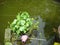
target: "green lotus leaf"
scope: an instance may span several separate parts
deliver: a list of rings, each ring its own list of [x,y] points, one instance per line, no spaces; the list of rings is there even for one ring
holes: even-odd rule
[[[11,28],[12,28],[16,25],[11,24],[10,27]]]
[[[27,18],[26,21],[30,21],[30,18]]]
[[[25,24],[25,20],[20,20],[21,23],[19,24],[24,25]]]
[[[20,27],[17,25],[15,25],[15,28],[18,29]]]
[[[30,19],[29,24],[32,25],[32,21]]]
[[[13,20],[12,25],[16,24],[17,20],[18,19],[14,19],[14,22]]]
[[[13,22],[12,23],[11,25],[10,23],[10,27],[14,27],[16,25],[17,21],[15,18]]]
[[[28,31],[29,31],[30,28],[25,29]]]
[[[23,26],[19,28],[20,31],[24,31],[25,29],[25,27]]]
[[[24,30],[24,33],[26,33],[26,30]]]
[[[18,21],[16,25],[19,25],[17,26],[21,25],[21,23],[20,25],[21,21]]]
[[[20,20],[21,16],[20,17],[20,13],[18,13],[17,18],[17,20]]]
[[[27,22],[26,25],[26,27],[29,27],[29,22]]]
[[[30,30],[30,26],[31,27],[33,23],[33,19],[28,16],[30,15],[26,12],[24,12],[20,14],[19,12],[16,18],[18,19],[13,19],[15,20],[11,23],[13,24],[10,24],[10,27],[12,30],[14,32],[18,35],[23,34],[21,32],[25,33]],[[34,25],[35,25],[35,24],[34,23]]]
[[[29,16],[30,15],[26,12],[23,12],[21,15],[22,18],[23,16],[23,19],[27,19]]]
[[[24,15],[23,19],[27,19],[27,17],[28,16]]]
[[[19,35],[20,34],[20,30],[18,30],[15,32]]]

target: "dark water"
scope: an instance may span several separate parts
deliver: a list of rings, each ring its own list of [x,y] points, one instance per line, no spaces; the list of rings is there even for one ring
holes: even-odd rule
[[[23,11],[26,11],[29,12],[29,14],[31,15],[31,17],[34,17],[35,16],[36,17],[37,15],[40,15],[42,17],[43,21],[47,22],[45,23],[46,28],[45,28],[45,34],[48,39],[50,36],[47,35],[52,35],[52,33],[49,33],[49,34],[47,32],[49,32],[50,29],[52,31],[52,28],[54,25],[59,25],[60,24],[60,21],[59,22],[60,18],[59,17],[60,17],[60,3],[58,3],[57,1],[53,1],[53,0],[0,0],[0,43],[3,44],[4,41],[4,32],[6,27],[8,26],[9,24],[8,24],[8,20],[9,22],[12,22],[14,18],[15,18],[18,12],[20,12],[20,11],[23,12]],[[43,33],[42,35],[44,35]],[[42,25],[41,26],[42,27]],[[48,26],[50,26],[48,27]],[[43,31],[43,29],[42,30]],[[56,3],[57,2],[57,3]]]

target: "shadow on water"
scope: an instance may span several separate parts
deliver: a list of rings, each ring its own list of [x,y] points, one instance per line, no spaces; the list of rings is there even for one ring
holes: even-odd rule
[[[55,2],[60,3],[60,0],[54,0]]]
[[[59,4],[60,4],[60,0],[53,0],[54,3]]]

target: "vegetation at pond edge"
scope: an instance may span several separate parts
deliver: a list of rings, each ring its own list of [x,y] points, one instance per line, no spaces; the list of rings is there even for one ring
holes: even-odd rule
[[[30,34],[28,32],[32,31],[30,32],[34,31],[33,30],[38,28],[38,23],[39,23],[36,19],[29,17],[31,16],[27,13],[29,12],[21,12],[23,13],[18,13],[17,17],[16,17],[12,23],[10,24],[10,28],[12,31],[12,33],[14,33],[18,36],[19,36],[23,35],[27,33]],[[36,22],[32,22],[35,20],[36,20]]]
[[[53,30],[52,28],[55,26],[57,27],[60,23],[60,3],[57,2],[53,0],[1,0],[0,3],[1,1],[0,6],[0,26],[1,24],[0,29],[0,33],[1,31],[0,36],[0,41],[1,43],[4,42],[4,31],[6,27],[8,24],[8,23],[6,22],[11,21],[11,23],[16,16],[17,12],[22,11],[28,11],[32,18],[33,17],[39,15],[43,18],[42,19],[46,22],[45,30],[45,34],[47,38],[51,37],[53,33],[52,29]]]

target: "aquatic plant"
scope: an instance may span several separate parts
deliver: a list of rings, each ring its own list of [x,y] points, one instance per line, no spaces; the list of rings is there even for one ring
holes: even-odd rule
[[[17,34],[19,37],[20,35],[26,34],[27,32],[31,32],[35,28],[39,27],[37,25],[38,25],[38,22],[35,23],[35,24],[33,25],[33,21],[35,19],[31,18],[27,12],[19,13],[18,14],[17,16],[16,19],[14,19],[14,21],[10,24],[10,27],[13,33]],[[32,26],[34,26],[32,27]]]

